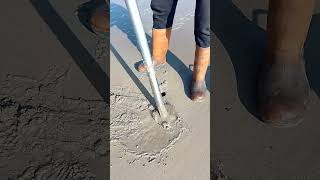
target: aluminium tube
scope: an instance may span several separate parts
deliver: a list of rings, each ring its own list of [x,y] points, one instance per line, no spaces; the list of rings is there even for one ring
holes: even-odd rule
[[[161,117],[162,118],[163,118],[167,117],[168,113],[162,100],[162,98],[158,84],[156,77],[156,74],[154,69],[152,60],[148,44],[143,26],[140,15],[137,5],[136,0],[125,0],[126,5],[134,28],[135,33],[137,37],[139,47],[145,64],[147,68],[149,79],[153,93],[157,108]]]

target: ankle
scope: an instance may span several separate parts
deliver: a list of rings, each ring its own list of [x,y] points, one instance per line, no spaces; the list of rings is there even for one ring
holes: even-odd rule
[[[166,58],[156,58],[152,57],[153,61],[155,65],[160,64],[165,64],[166,62]]]
[[[296,51],[282,50],[272,50],[274,51],[267,52],[266,57],[266,61],[269,62],[278,62],[278,61],[282,62],[286,62],[290,63],[299,62],[303,59],[303,50]]]
[[[206,86],[205,80],[194,80],[193,78],[192,86],[195,88],[205,88]]]

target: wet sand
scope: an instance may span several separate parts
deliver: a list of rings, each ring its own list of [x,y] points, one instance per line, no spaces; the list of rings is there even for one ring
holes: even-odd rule
[[[318,0],[305,49],[305,55],[308,77],[313,91],[311,105],[302,124],[297,127],[288,129],[278,129],[270,127],[260,122],[255,113],[255,76],[258,64],[262,59],[262,53],[265,42],[265,30],[268,1],[264,0],[255,1],[251,0],[236,0],[232,2],[228,0],[217,0],[210,6],[215,15],[211,22],[211,26],[215,32],[213,74],[214,89],[212,105],[212,147],[214,155],[216,171],[222,177],[237,180],[275,180],[292,179],[296,180],[309,179],[320,179],[320,164],[318,153],[320,146],[318,142],[319,132],[319,84],[319,56],[318,49],[320,44],[319,37],[319,13],[320,5]]]
[[[107,44],[105,38],[98,37],[87,30],[80,22],[75,12],[84,1],[63,1],[59,0],[51,1],[34,0],[32,1],[6,1],[0,18],[4,28],[0,29],[1,43],[0,78],[0,179],[53,179],[57,180],[74,179],[107,179],[108,149],[108,134],[109,114],[107,102],[108,95],[107,88],[108,79],[106,73],[106,62],[109,52],[104,50]]]
[[[169,179],[195,179],[204,180],[210,178],[210,153],[209,149],[210,137],[210,104],[208,96],[203,103],[193,103],[188,97],[192,71],[189,67],[193,62],[195,46],[193,36],[193,15],[195,3],[190,0],[186,2],[179,2],[168,56],[168,65],[156,73],[160,84],[161,91],[166,93],[164,99],[174,106],[179,118],[172,121],[169,129],[164,129],[151,117],[150,112],[153,108],[153,103],[148,79],[146,75],[139,74],[135,69],[135,62],[142,60],[137,48],[137,44],[124,2],[119,0],[111,0],[111,40],[110,66],[111,82],[111,144],[111,179],[124,180],[148,179],[152,180]],[[148,39],[151,43],[152,13],[150,7],[150,0],[141,0],[138,4]],[[208,86],[210,87],[208,76]]]

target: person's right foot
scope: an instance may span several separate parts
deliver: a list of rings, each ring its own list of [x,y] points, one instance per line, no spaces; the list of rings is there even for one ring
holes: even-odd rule
[[[191,100],[195,102],[199,102],[203,101],[206,96],[207,90],[206,84],[205,81],[205,77],[208,65],[209,65],[210,61],[210,47],[206,48],[201,48],[203,47],[196,46],[195,57],[194,63],[193,78],[191,88]]]
[[[263,121],[276,127],[289,127],[294,126],[301,122],[307,107],[308,99],[309,101],[310,88],[305,70],[303,55],[303,49],[311,20],[314,7],[314,0],[269,0],[269,5],[267,25],[267,37],[266,56],[263,63],[260,74],[258,95],[259,97],[258,107]]]
[[[196,102],[200,102],[203,101],[206,96],[207,90],[206,84],[204,80],[202,81],[192,81],[191,92],[191,100]]]
[[[309,100],[310,88],[306,74],[302,55],[290,56],[285,53],[278,53],[277,55],[273,55],[267,58],[267,59],[262,66],[259,79],[259,89],[258,93],[259,97],[259,102],[258,104],[262,120],[266,123],[276,127],[289,127],[294,126],[301,122]]]

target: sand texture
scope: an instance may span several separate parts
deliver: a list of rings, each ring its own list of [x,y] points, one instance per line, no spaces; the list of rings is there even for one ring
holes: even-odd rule
[[[157,114],[153,114],[154,104],[152,93],[147,75],[139,73],[135,68],[137,62],[141,61],[141,56],[137,47],[137,41],[124,2],[119,0],[112,0],[110,9],[111,15],[110,50],[111,100],[110,98],[111,112],[111,179],[118,180],[139,180],[144,179],[157,180],[164,179],[177,180],[181,179],[192,180],[205,180],[210,178],[209,134],[210,112],[209,92],[204,102],[198,104],[191,101],[189,97],[189,89],[192,77],[192,71],[189,67],[193,64],[195,43],[193,37],[193,20],[195,3],[191,1],[178,3],[175,23],[172,34],[170,49],[167,55],[168,64],[156,72],[161,92],[165,102],[172,105],[174,114],[165,120],[159,119]],[[143,0],[138,2],[148,42],[151,43],[152,15],[150,7],[150,0]],[[209,75],[206,81],[209,89]],[[181,46],[182,39],[185,45]]]
[[[106,75],[107,66],[106,59],[109,55],[109,51],[100,49],[108,49],[108,40],[104,37],[98,37],[84,27],[76,13],[79,6],[86,2],[86,1],[32,0],[34,1],[7,1],[4,5],[3,16],[0,17],[1,21],[8,25],[0,30],[2,55],[0,63],[0,180],[23,180],[46,180],[107,179],[107,168],[109,152],[108,132],[109,120],[109,110],[107,102],[107,87],[108,79]],[[14,14],[13,9],[17,10]]]

